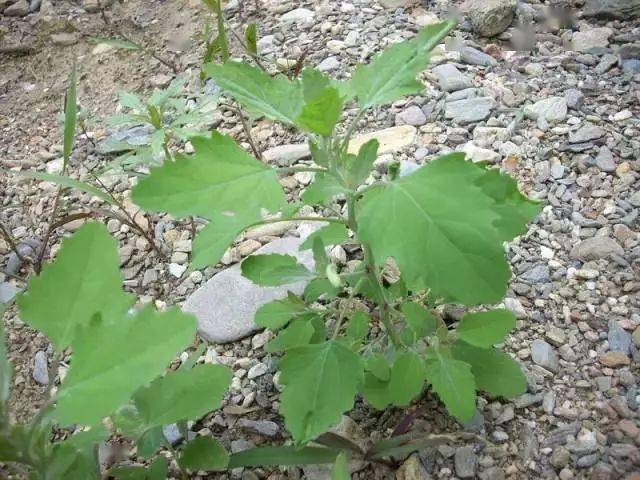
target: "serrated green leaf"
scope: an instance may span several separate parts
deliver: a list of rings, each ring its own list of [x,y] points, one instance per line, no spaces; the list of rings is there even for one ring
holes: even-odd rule
[[[99,37],[91,37],[88,39],[90,43],[99,44],[104,44],[112,46],[118,48],[128,50],[142,50],[143,47],[131,41],[127,40],[113,38]]]
[[[120,262],[116,241],[109,234],[104,225],[94,222],[83,225],[72,237],[65,239],[55,262],[46,266],[38,277],[32,277],[29,282],[27,292],[18,298],[21,320],[46,334],[59,351],[69,346],[79,326],[86,326],[94,315],[99,314],[105,324],[109,324],[120,318],[133,303],[134,298],[122,291],[122,278],[118,267]]]
[[[267,352],[281,352],[309,344],[314,334],[315,330],[311,322],[300,319],[292,322],[280,332],[278,336],[272,340],[264,347]]]
[[[397,355],[389,372],[389,381],[384,381],[379,379],[377,375],[366,373],[363,389],[363,395],[366,400],[377,409],[382,409],[391,404],[398,406],[406,406],[423,390],[425,378],[425,368],[423,359],[415,352],[408,351]]]
[[[162,107],[173,97],[180,93],[187,81],[186,77],[176,77],[167,88],[163,89],[155,90],[149,98],[147,102],[148,110],[156,109],[156,110]],[[160,124],[162,123],[162,117],[159,118]]]
[[[300,445],[312,440],[331,426],[338,423],[342,414],[353,407],[355,394],[363,376],[363,369],[360,357],[339,342],[329,341],[324,343],[305,346],[289,350],[280,362],[281,382],[285,387],[281,397],[281,410],[285,418],[285,422],[296,444]]]
[[[437,320],[435,316],[418,303],[411,302],[409,303],[405,303],[401,306],[401,310],[405,318],[412,335],[412,343],[419,339],[432,334],[437,330]]]
[[[139,112],[145,112],[146,108],[143,103],[139,96],[131,92],[123,91],[118,91],[119,98],[119,102],[123,107]]]
[[[248,53],[255,55],[259,54],[258,53],[257,42],[257,26],[256,22],[251,22],[245,30],[245,38],[246,46]]]
[[[311,272],[303,265],[299,263],[296,258],[290,255],[278,254],[260,254],[248,256],[242,263],[241,266],[242,275],[258,285],[265,286],[278,286],[311,279],[315,277],[315,274]]]
[[[210,138],[194,137],[191,141],[197,153],[189,157],[178,155],[175,161],[165,162],[162,166],[151,169],[151,173],[134,187],[132,194],[133,201],[146,210],[167,212],[179,217],[191,215],[209,217],[212,211],[219,212],[241,212],[250,214],[263,208],[276,212],[285,201],[284,193],[278,181],[275,171],[244,152],[230,137],[213,132]]]
[[[64,166],[66,167],[72,152],[74,144],[75,134],[77,119],[77,103],[76,80],[76,66],[74,64],[68,80],[69,84],[66,93],[64,115],[64,133],[63,152]],[[67,168],[62,168],[64,172]]]
[[[514,222],[509,222],[509,231],[501,226],[505,207],[499,203],[495,195],[489,196],[480,183],[489,172],[482,166],[465,161],[463,154],[455,153],[440,157],[406,177],[367,190],[358,204],[357,213],[359,239],[369,244],[378,263],[382,264],[389,257],[394,257],[409,288],[416,290],[427,287],[433,296],[465,304],[495,303],[502,299],[511,273],[504,255],[503,242],[509,238]],[[518,220],[524,222],[526,217],[522,212],[531,213],[530,202],[521,196],[518,202],[509,197],[509,212],[519,211]],[[508,177],[502,175],[499,180],[507,184],[515,182]]]
[[[475,378],[477,388],[486,392],[493,396],[502,396],[506,398],[512,398],[524,393],[526,389],[526,378],[519,364],[507,354],[494,348],[478,348],[458,340],[452,347],[452,353],[455,358],[471,365],[471,370]]]
[[[254,321],[258,325],[275,331],[285,326],[291,319],[300,314],[305,310],[305,304],[298,300],[290,296],[284,299],[274,300],[265,304],[258,309],[255,315]]]
[[[38,180],[54,183],[61,186],[73,188],[73,189],[91,194],[112,205],[117,205],[113,198],[107,193],[88,183],[73,179],[73,178],[63,175],[50,174],[45,172],[25,171],[14,171],[2,169],[0,167],[0,172],[23,177],[32,178]]]
[[[338,195],[350,193],[350,190],[345,187],[333,176],[327,174],[317,173],[314,182],[306,188],[301,197],[304,202],[309,205],[320,204],[324,204],[328,202]]]
[[[275,447],[269,446],[267,447],[257,447],[242,451],[232,454],[229,463],[228,468],[233,469],[241,467],[289,466],[294,465],[309,465],[333,463],[339,452],[338,450],[320,447],[306,447],[300,448],[289,446]]]
[[[219,408],[223,395],[231,380],[231,373],[228,368],[220,365],[212,365],[200,364],[191,369],[174,371],[153,381],[149,386],[139,389],[134,396],[134,402],[142,418],[148,427],[168,425],[183,420],[196,420],[208,412]]]
[[[361,108],[368,108],[375,105],[389,103],[406,95],[420,92],[423,88],[422,83],[416,80],[416,76],[428,66],[428,52],[440,42],[456,24],[449,21],[431,25],[426,27],[413,39],[399,43],[385,50],[376,56],[369,65],[361,65],[355,70],[350,83],[350,88],[355,94]]]
[[[450,414],[462,422],[470,420],[476,412],[476,392],[474,376],[471,371],[471,366],[464,362],[449,357],[442,352],[437,352],[425,360],[427,380],[445,405]]]
[[[210,214],[210,222],[198,233],[193,242],[193,249],[192,264],[194,268],[203,268],[209,265],[214,265],[218,263],[227,249],[236,237],[251,225],[260,220],[260,214],[256,209],[255,211],[232,213],[228,212],[222,213],[215,212]]]
[[[372,171],[374,162],[376,160],[379,143],[376,139],[372,139],[362,145],[357,155],[347,154],[345,162],[347,184],[353,189],[364,183]]]
[[[175,308],[159,314],[148,307],[142,310],[135,316],[126,316],[117,322],[107,323],[96,318],[88,325],[78,331],[72,344],[74,353],[72,365],[58,393],[56,417],[61,425],[96,423],[125,403],[138,388],[162,373],[169,362],[183,349],[191,343],[196,329],[195,317],[184,314]]]
[[[348,459],[345,453],[341,452],[337,457],[334,465],[332,471],[332,480],[350,480],[351,478],[348,467]]]
[[[293,125],[302,110],[303,104],[303,95],[301,86],[299,81],[292,81],[282,75],[270,76],[258,68],[242,62],[228,61],[222,65],[206,64],[204,68],[205,73],[211,77],[222,90],[228,93],[249,110],[260,113],[271,119]]]
[[[472,345],[483,348],[487,348],[502,341],[507,333],[515,327],[516,323],[515,315],[511,311],[503,309],[498,309],[485,312],[469,313],[464,316],[461,321],[456,330],[459,336],[459,338]]]
[[[316,238],[320,238],[324,246],[341,244],[349,239],[348,229],[344,224],[338,223],[331,223],[323,227],[310,234],[304,242],[300,245],[299,250],[306,250],[312,248]]]
[[[305,103],[301,112],[296,121],[299,126],[308,131],[327,137],[331,135],[341,115],[343,106],[343,100],[339,92],[336,88],[329,87],[320,92],[314,99]]]
[[[226,470],[229,460],[229,455],[221,444],[216,440],[209,436],[200,436],[186,444],[180,455],[179,462],[182,467],[194,470],[219,471]]]

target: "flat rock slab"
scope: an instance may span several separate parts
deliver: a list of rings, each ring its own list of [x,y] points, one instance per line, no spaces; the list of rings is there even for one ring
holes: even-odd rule
[[[240,263],[229,268],[218,273],[190,296],[183,305],[183,310],[188,313],[192,313],[197,317],[199,334],[207,341],[218,343],[225,343],[239,340],[261,329],[254,321],[254,315],[259,308],[270,301],[286,297],[288,291],[301,295],[307,282],[299,282],[278,287],[261,287],[242,276]],[[286,237],[271,242],[257,250],[254,254],[266,254],[275,253],[295,255],[307,268],[312,269],[314,264],[311,250],[298,251],[299,246],[311,231],[300,226],[300,230],[304,230],[299,237]]]
[[[417,133],[417,129],[413,126],[409,125],[403,125],[385,129],[367,134],[358,136],[351,140],[349,144],[348,153],[357,154],[361,146],[372,139],[378,140],[379,146],[377,154],[380,155],[387,153],[392,153],[397,151],[412,144]]]

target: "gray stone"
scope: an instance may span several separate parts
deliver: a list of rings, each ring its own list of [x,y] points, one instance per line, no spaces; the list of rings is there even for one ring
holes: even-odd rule
[[[167,441],[172,445],[174,445],[181,441],[184,438],[177,425],[177,424],[173,423],[173,424],[166,425],[162,427],[163,434]]]
[[[484,431],[485,427],[485,421],[484,417],[480,411],[476,410],[474,416],[470,420],[461,423],[465,431],[476,433],[480,433]]]
[[[618,56],[613,54],[606,54],[602,56],[600,61],[594,70],[599,74],[603,74],[615,66],[618,62]]]
[[[398,480],[429,480],[432,478],[422,463],[418,454],[412,454],[396,472],[395,477]]]
[[[497,466],[493,466],[479,473],[480,480],[505,480],[505,474],[503,469]]]
[[[554,123],[563,121],[566,117],[567,113],[567,100],[563,97],[550,97],[524,107],[524,111],[525,115],[535,120],[542,119],[548,122]]]
[[[334,56],[330,56],[325,59],[319,64],[317,65],[317,69],[323,72],[328,72],[336,70],[340,67],[340,62],[338,58]]]
[[[517,5],[517,0],[468,0],[462,7],[474,31],[482,36],[489,37],[498,35],[507,29],[513,20]]]
[[[600,457],[601,456],[597,453],[589,455],[588,455],[581,457],[577,460],[576,465],[579,468],[589,468],[595,465],[598,461]]]
[[[259,307],[273,300],[283,298],[291,291],[296,294],[301,294],[307,282],[302,282],[276,287],[261,287],[242,276],[240,263],[216,274],[188,298],[184,304],[183,311],[195,314],[198,320],[199,332],[204,339],[211,342],[224,343],[241,339],[260,329],[254,322],[254,316]],[[309,268],[313,268],[313,259],[310,250],[299,252],[298,248],[304,239],[301,234],[301,238],[288,237],[276,240],[257,250],[255,254],[277,253],[295,255],[298,260]]]
[[[553,346],[541,339],[535,339],[531,345],[531,357],[534,363],[554,373],[558,371],[559,367],[559,362],[558,355]]]
[[[519,276],[519,279],[528,283],[544,283],[549,281],[550,275],[548,266],[544,264],[538,264],[529,269]]]
[[[464,446],[456,449],[454,459],[455,469],[456,475],[460,478],[472,478],[475,476],[477,465],[477,457],[473,446]]]
[[[513,401],[514,406],[519,409],[524,408],[542,403],[544,399],[544,395],[540,393],[536,394],[526,393],[517,397]]]
[[[610,320],[609,323],[608,339],[609,345],[609,349],[613,351],[618,351],[630,354],[633,342],[632,335],[617,324],[616,320]]]
[[[17,2],[7,7],[3,12],[5,16],[9,16],[20,17],[26,16],[30,10],[30,6],[28,0],[18,0]]]
[[[568,89],[565,93],[565,97],[566,103],[568,108],[576,110],[581,108],[584,102],[584,94],[580,90],[576,89]]]
[[[486,149],[477,146],[471,141],[463,145],[457,147],[456,150],[464,152],[466,155],[466,157],[474,162],[480,162],[485,161],[490,163],[494,163],[498,162],[501,158],[500,154],[497,153],[492,150]]]
[[[77,43],[79,39],[79,35],[74,32],[63,32],[59,33],[51,34],[51,40],[54,45],[62,46],[64,47],[73,45]]]
[[[49,379],[48,366],[47,355],[45,351],[41,350],[35,353],[34,360],[34,367],[32,375],[33,379],[39,384],[45,386],[49,384]]]
[[[251,420],[242,417],[238,423],[241,427],[252,430],[264,436],[269,437],[275,437],[279,431],[279,427],[277,423],[271,421],[265,420]]]
[[[394,9],[408,7],[414,4],[418,3],[418,0],[381,0],[377,3],[388,9]]]
[[[559,446],[554,449],[552,454],[549,459],[549,463],[554,467],[558,469],[562,469],[568,465],[570,460],[570,452],[563,446]]]
[[[299,23],[308,24],[313,22],[315,16],[314,12],[308,9],[304,8],[298,8],[288,12],[284,14],[280,17],[280,23]]]
[[[588,52],[592,50],[596,50],[609,45],[609,38],[613,33],[613,29],[606,27],[601,27],[599,28],[590,28],[589,30],[577,32],[573,34],[571,47],[574,51],[581,52]]]
[[[601,138],[606,134],[606,131],[600,126],[588,123],[581,127],[577,130],[569,134],[569,143],[581,143]]]
[[[598,155],[596,157],[595,162],[597,167],[601,170],[605,172],[614,172],[616,168],[616,163],[614,159],[613,154],[609,148],[605,146],[602,146],[599,151]]]
[[[247,378],[250,379],[254,379],[266,374],[268,371],[268,367],[266,364],[262,363],[258,363],[250,368],[247,374]]]
[[[497,61],[494,57],[479,50],[471,47],[466,46],[460,49],[460,61],[471,65],[475,65],[488,67],[496,65]]]
[[[622,70],[627,73],[633,73],[631,74],[639,73],[640,71],[640,60],[636,59],[630,59],[628,60],[624,60],[622,63]]]
[[[452,119],[456,122],[463,124],[480,121],[488,118],[492,110],[495,106],[495,101],[489,97],[480,97],[461,100],[453,102],[447,102],[445,105],[445,118]]]
[[[574,246],[570,253],[570,258],[586,261],[596,260],[608,257],[612,255],[624,256],[624,250],[615,240],[609,237],[601,236],[596,236],[584,240]]]
[[[402,177],[409,175],[420,168],[420,167],[421,166],[414,162],[402,160],[399,164],[399,176]]]
[[[433,74],[437,77],[440,88],[446,92],[450,92],[472,87],[473,83],[471,79],[458,70],[456,66],[452,64],[443,64],[437,66],[432,69]]]
[[[426,123],[427,119],[421,108],[415,105],[412,105],[396,115],[395,120],[396,125],[407,125],[420,126]]]
[[[7,303],[13,299],[21,290],[11,283],[7,282],[0,282],[0,304]]]
[[[305,144],[287,144],[278,146],[265,150],[262,155],[264,160],[271,163],[275,163],[280,166],[290,166],[298,160],[310,157],[310,150],[308,144],[304,143]]]
[[[640,43],[628,43],[630,44],[625,44],[619,47],[616,51],[617,54],[621,60],[634,59],[640,59]]]
[[[638,16],[640,16],[640,0],[587,0],[585,8],[583,10],[583,15],[589,17],[596,17],[608,19],[613,18],[626,19]]]

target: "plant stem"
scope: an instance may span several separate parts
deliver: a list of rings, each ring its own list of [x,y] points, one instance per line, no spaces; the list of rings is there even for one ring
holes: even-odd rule
[[[302,216],[304,217],[282,218],[266,219],[258,221],[246,227],[246,230],[256,226],[275,223],[284,222],[311,221],[320,222],[336,223],[345,224],[347,222],[343,219],[335,217],[324,217],[306,216]]]
[[[5,227],[0,221],[0,232],[4,238],[5,238],[11,249],[16,255],[20,262],[24,262],[25,259],[19,251],[15,242],[10,232]]]
[[[234,105],[236,113],[239,117],[241,121],[244,132],[251,149],[255,157],[262,161],[262,153],[255,142],[252,136],[251,131],[248,124],[246,119],[240,108],[236,105]]]
[[[228,42],[222,9],[221,2],[223,0],[217,0],[213,2],[215,10],[218,34],[219,44],[220,42],[221,55],[223,62],[226,62],[230,57]]]
[[[340,154],[344,154],[347,150],[352,136],[356,129],[359,121],[365,112],[365,109],[359,109],[354,118],[350,124],[344,136],[340,145]]]

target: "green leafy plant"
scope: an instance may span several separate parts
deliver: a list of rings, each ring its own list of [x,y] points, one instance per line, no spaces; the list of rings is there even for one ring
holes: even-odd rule
[[[123,291],[116,243],[101,223],[88,223],[70,238],[66,239],[55,262],[46,266],[40,275],[31,279],[27,291],[17,299],[21,320],[47,335],[55,348],[50,377],[51,388],[59,364],[69,347],[72,351],[70,367],[61,384],[32,422],[25,424],[12,423],[8,408],[11,368],[7,361],[2,330],[0,348],[0,461],[29,470],[31,479],[85,478],[101,478],[97,460],[97,444],[116,432],[136,441],[140,457],[152,457],[160,447],[168,445],[162,427],[173,424],[186,425],[187,420],[196,420],[219,406],[231,376],[229,369],[220,365],[194,364],[202,350],[176,370],[165,374],[166,367],[178,354],[193,343],[196,327],[195,318],[174,308],[159,313],[149,306],[131,311],[135,298]],[[197,439],[187,443],[178,463],[185,468],[195,468],[181,457],[197,460],[197,446],[202,440]],[[167,464],[164,457],[159,457],[150,465],[148,478],[166,479]],[[54,443],[50,440],[52,429],[73,426],[73,430]],[[219,463],[226,467],[227,455],[221,450]],[[120,475],[121,469],[116,468],[112,474],[119,478],[129,478]]]
[[[428,54],[455,25],[449,21],[426,27],[414,38],[393,46],[376,56],[370,64],[358,66],[349,81],[336,81],[313,69],[303,69],[299,78],[269,75],[250,64],[229,61],[221,65],[207,64],[204,70],[222,90],[251,112],[307,132],[314,165],[272,168],[247,154],[228,137],[217,133],[193,140],[195,155],[176,155],[173,160],[153,169],[133,190],[133,200],[145,210],[169,213],[175,217],[200,216],[210,221],[195,239],[193,261],[196,267],[217,263],[230,243],[248,227],[276,221],[309,221],[325,223],[302,244],[313,251],[316,266],[312,271],[287,254],[253,255],[242,263],[242,273],[254,283],[265,286],[285,285],[302,280],[308,282],[304,295],[293,295],[264,305],[256,314],[256,323],[277,333],[267,350],[285,353],[279,364],[282,384],[281,412],[298,448],[322,435],[352,407],[357,393],[376,408],[407,405],[429,386],[455,417],[464,422],[475,414],[477,389],[493,396],[511,397],[525,391],[526,381],[516,361],[495,347],[515,325],[515,317],[506,310],[480,308],[501,302],[511,274],[502,245],[523,232],[540,208],[521,194],[512,178],[483,164],[467,162],[461,152],[437,157],[407,176],[368,183],[379,144],[372,139],[355,151],[350,140],[366,110],[420,92],[424,86],[415,77],[428,66]],[[301,203],[336,213],[328,216],[296,216],[299,204],[288,205],[277,175],[299,171],[314,172],[315,180],[302,194]],[[361,245],[358,266],[341,269],[326,254],[327,247],[347,241]],[[442,308],[449,303],[466,305],[471,310],[456,324],[443,319]],[[347,102],[355,102],[358,113],[344,129],[338,126]],[[345,468],[339,464],[336,468],[338,479]],[[349,307],[356,296],[358,308]],[[399,270],[399,275],[386,275],[391,270]]]
[[[130,169],[142,166],[161,164],[165,159],[171,158],[170,141],[181,145],[192,137],[203,133],[212,122],[212,115],[217,105],[217,96],[211,95],[188,93],[184,91],[185,79],[177,78],[164,90],[157,90],[145,101],[132,92],[120,92],[120,104],[124,112],[105,119],[106,125],[112,128],[128,127],[118,131],[100,146],[101,153],[118,153],[117,157],[107,168],[119,168]]]

